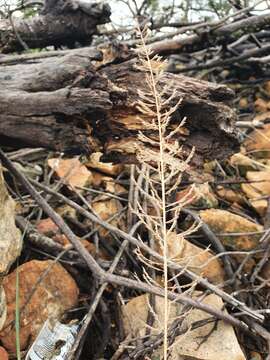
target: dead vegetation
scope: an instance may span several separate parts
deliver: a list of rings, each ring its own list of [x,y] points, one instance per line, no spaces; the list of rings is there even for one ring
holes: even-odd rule
[[[188,46],[210,46],[218,67],[204,63],[205,68],[218,68],[208,76],[218,84],[166,72],[172,65],[153,53],[170,54],[177,40],[153,44],[151,53],[152,33],[140,26],[135,42],[118,48],[89,48],[32,54],[5,56],[0,59],[1,150],[0,213],[1,284],[0,303],[0,351],[10,358],[31,358],[36,350],[32,345],[47,325],[50,330],[60,325],[61,333],[72,333],[72,341],[55,334],[56,344],[43,343],[46,359],[51,357],[59,344],[71,343],[67,354],[62,354],[63,359],[209,359],[269,359],[270,348],[269,321],[270,185],[269,81],[263,78],[256,86],[248,63],[244,64],[248,80],[238,83],[233,80],[235,69],[226,59],[217,60],[215,53],[224,40],[235,41],[234,35],[240,38],[235,47],[249,44],[250,38],[243,38],[247,33],[257,37],[250,25],[256,23],[256,31],[267,31],[267,15],[253,17],[249,9],[236,11],[230,24],[219,21],[212,30],[187,37]],[[180,46],[185,56],[192,56],[201,64],[201,59],[188,47]],[[226,78],[236,93],[218,81],[223,78],[220,67],[226,72]],[[203,66],[191,64],[186,70],[198,71]],[[20,40],[12,32],[14,46],[21,46]],[[135,53],[129,49],[139,44]],[[206,74],[196,73],[199,77],[206,78]]]

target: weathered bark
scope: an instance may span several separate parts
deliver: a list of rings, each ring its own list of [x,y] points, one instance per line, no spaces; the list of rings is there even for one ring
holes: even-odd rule
[[[256,15],[233,22],[232,23],[223,25],[222,20],[218,23],[208,24],[208,26],[197,30],[195,34],[184,36],[181,35],[172,39],[154,42],[151,46],[152,52],[155,54],[163,54],[161,55],[177,53],[178,51],[190,53],[204,49],[210,48],[212,46],[220,45],[224,46],[233,42],[245,35],[255,33],[262,31],[262,36],[265,30],[269,30],[270,24],[270,13],[260,15]]]
[[[138,131],[144,130],[144,124],[137,118],[140,113],[138,107],[138,90],[143,90],[145,86],[145,73],[137,67],[134,59],[116,64],[106,64],[96,61],[101,54],[89,47],[64,56],[35,60],[34,64],[28,62],[0,67],[0,139],[13,144],[35,146],[73,153],[103,151],[108,159],[133,161]],[[236,116],[230,105],[234,92],[224,86],[167,73],[160,87],[171,84],[166,94],[167,98],[175,89],[176,95],[170,106],[174,105],[180,98],[182,101],[172,119],[172,125],[187,117],[186,127],[190,135],[179,135],[177,139],[188,149],[195,145],[198,163],[203,159],[223,158],[232,153],[238,145],[234,132],[234,123]]]
[[[75,1],[67,0],[57,0],[53,9],[48,9],[51,11],[45,11],[41,14],[27,19],[21,19],[17,18],[0,20],[0,53],[6,53],[23,50],[25,45],[30,48],[41,48],[52,45],[58,47],[62,45],[73,47],[77,42],[84,45],[91,43],[92,36],[97,33],[97,25],[106,23],[110,21],[110,7],[106,4],[88,2],[88,5],[80,0]]]

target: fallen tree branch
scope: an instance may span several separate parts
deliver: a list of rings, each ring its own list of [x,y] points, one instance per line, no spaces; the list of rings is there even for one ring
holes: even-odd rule
[[[108,161],[135,163],[135,145],[138,141],[138,132],[144,130],[143,115],[140,110],[138,92],[143,90],[145,74],[134,60],[99,67],[94,62],[100,55],[97,49],[85,48],[78,50],[73,50],[64,56],[51,57],[36,60],[28,64],[23,63],[0,66],[0,137],[5,141],[16,141],[18,145],[47,148],[58,151],[74,154],[102,151]],[[235,93],[226,87],[178,75],[166,74],[161,85],[168,99],[173,91],[175,100],[181,102],[172,118],[172,126],[177,125],[183,118],[187,118],[186,127],[189,132],[188,136],[177,133],[174,139],[183,145],[183,152],[189,153],[190,148],[197,147],[193,162],[200,166],[205,159],[226,158],[238,148],[237,132],[234,126],[236,115],[231,105]],[[168,107],[176,104],[170,103]]]
[[[96,295],[83,322],[83,324],[78,334],[78,335],[67,360],[73,360],[76,353],[81,343],[81,341],[90,324],[99,302],[103,294],[103,293],[108,285],[108,282],[104,282],[100,287],[96,294]],[[108,271],[109,274],[113,274],[121,258],[121,257],[128,246],[129,243],[126,239],[121,245]],[[130,235],[132,235],[140,224],[139,222],[134,225],[130,231]]]
[[[8,53],[16,51],[20,51],[24,49],[23,44],[27,44],[28,48],[41,48],[53,45],[58,47],[64,45],[74,47],[75,43],[78,42],[84,45],[91,44],[92,36],[97,33],[97,25],[109,22],[110,18],[110,8],[107,4],[99,3],[84,3],[84,7],[82,10],[82,4],[70,8],[60,9],[58,5],[59,1],[57,0],[53,9],[49,12],[44,11],[43,15],[39,15],[25,19],[16,18],[11,22],[7,19],[0,19],[0,53]]]
[[[219,67],[224,67],[231,64],[240,63],[246,60],[247,60],[252,63],[252,59],[261,56],[265,56],[267,59],[267,57],[270,53],[270,44],[266,44],[268,45],[264,45],[260,48],[256,48],[251,50],[246,51],[242,54],[237,56],[231,57],[227,59],[212,60],[209,62],[203,63],[199,65],[192,66],[188,66],[181,69],[181,68],[176,69],[178,68],[172,70],[173,73],[183,73],[195,70],[211,69]],[[256,60],[254,60],[254,62],[256,62]]]
[[[81,214],[90,220],[97,224],[114,233],[120,237],[129,241],[130,243],[146,252],[158,261],[162,261],[162,256],[144,243],[138,240],[134,237],[115,227],[105,221],[100,219],[73,201],[61,194],[52,190],[49,188],[33,180],[30,180],[32,184],[43,190],[47,193],[54,195],[75,209]],[[210,291],[221,297],[223,301],[237,308],[241,309],[248,314],[255,315],[255,318],[262,319],[264,316],[258,316],[257,312],[250,309],[242,302],[236,299],[229,294],[207,281],[207,280],[184,268],[178,264],[172,261],[168,261],[168,266],[170,269],[184,273],[190,280],[194,281]]]
[[[139,281],[107,273],[102,269],[91,255],[81,243],[77,237],[63,220],[61,216],[54,211],[51,207],[34,188],[24,175],[17,170],[1,149],[0,150],[0,159],[2,163],[24,187],[43,210],[53,221],[59,228],[86,262],[94,277],[96,277],[101,283],[106,282],[139,290],[150,293],[155,295],[165,297],[164,289]],[[222,320],[240,328],[244,331],[249,331],[248,327],[241,321],[232,316],[210,306],[202,303],[183,294],[176,294],[170,291],[167,297],[171,300],[192,306],[208,313]],[[239,308],[244,311],[249,315],[259,320],[263,319],[263,316],[249,309],[243,305],[240,307],[238,303]],[[125,234],[125,237],[134,239],[132,236]],[[122,232],[120,229],[117,233]]]
[[[251,34],[258,31],[267,29],[270,25],[270,13],[260,15],[256,15],[227,24],[219,27],[215,22],[213,25],[208,24],[208,29],[201,32],[199,31],[195,34],[189,35],[185,37],[180,37],[170,40],[164,40],[150,45],[153,54],[161,54],[163,55],[173,53],[180,50],[183,52],[192,52],[201,50],[212,46],[228,44],[240,38],[244,34]]]

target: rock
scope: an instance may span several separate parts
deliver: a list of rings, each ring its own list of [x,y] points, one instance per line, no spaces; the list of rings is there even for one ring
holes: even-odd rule
[[[4,181],[1,169],[0,170],[0,235],[1,233],[0,242],[0,277],[7,273],[10,267],[16,259],[20,254],[22,246],[21,234],[19,230],[15,225],[15,216],[14,211],[15,207],[15,203],[11,197],[10,197],[4,184]]]
[[[245,233],[254,232],[263,232],[263,226],[255,223],[241,216],[237,215],[225,210],[215,209],[209,209],[200,211],[200,216],[202,220],[206,223],[215,234],[225,234],[218,237],[224,245],[234,250],[243,250],[247,251],[256,248],[258,244],[262,234],[252,234],[248,235]],[[243,233],[243,235],[236,236],[228,235],[231,233]]]
[[[202,276],[206,278],[211,282],[215,284],[219,284],[224,282],[224,272],[220,262],[217,258],[214,258],[213,254],[208,250],[202,249],[183,238],[183,236],[172,233],[168,237],[168,248],[169,258],[197,274]]]
[[[233,204],[234,203],[238,203],[236,204],[240,205],[244,204],[246,200],[244,196],[238,191],[235,190],[230,187],[227,187],[219,185],[218,187],[217,185],[217,193],[220,198],[224,200]]]
[[[49,159],[48,162],[49,167],[53,169],[58,177],[63,181],[63,183],[68,185],[73,188],[80,187],[84,187],[90,184],[92,180],[92,175],[85,165],[81,164],[81,163],[77,157],[70,159],[63,159],[57,158]]]
[[[120,214],[123,208],[123,207],[120,201],[116,199],[112,198],[108,200],[98,201],[93,203],[92,206],[94,213],[96,213],[102,220],[109,221],[110,224],[123,230],[125,230],[125,222],[123,219],[123,215]],[[110,241],[112,240],[112,236],[109,233],[109,231],[101,227],[99,227],[98,231],[100,236]],[[113,220],[109,220],[109,219],[113,217],[114,216]]]
[[[94,188],[100,189],[100,187],[103,187],[106,182],[114,182],[115,180],[113,178],[96,171],[92,170],[91,169],[92,177],[92,183]]]
[[[116,183],[115,183],[114,179],[106,176],[104,176],[101,180],[100,184],[99,189],[100,190],[104,192],[104,194],[102,194],[95,196],[94,202],[98,202],[112,199],[112,196],[109,195],[112,194],[117,196],[127,198],[128,190],[121,185]],[[106,194],[107,193],[108,193],[110,194]]]
[[[49,237],[51,237],[55,235],[55,234],[59,232],[59,229],[57,225],[53,222],[51,218],[45,218],[47,219],[42,219],[36,224],[36,228],[38,232]]]
[[[174,344],[171,347],[171,354],[170,359],[175,360],[185,360],[189,359],[200,360],[244,360],[246,359],[239,345],[232,326],[221,321],[218,321],[216,329],[212,333],[214,323],[207,324],[185,334],[176,337]],[[133,299],[123,306],[123,320],[125,335],[135,338],[145,336],[146,329],[150,329],[146,325],[149,308],[149,299],[148,295],[142,295]],[[154,323],[151,327],[151,333],[156,334],[162,331],[162,325],[164,321],[164,299],[156,296],[155,301],[155,319]],[[184,326],[189,327],[192,323],[209,318],[208,314],[200,310],[193,309],[185,315]],[[217,296],[212,294],[205,297],[202,302],[219,309],[223,309],[223,301]],[[183,306],[174,302],[169,302],[169,322],[180,316]],[[163,350],[157,349],[151,357],[151,359],[159,358]],[[202,294],[197,292],[196,297]]]
[[[252,155],[256,157],[256,158],[261,157],[269,156],[270,152],[270,124],[265,124],[262,129],[258,130],[254,130],[251,134],[250,132],[248,139],[245,141],[244,145],[247,152],[252,152]]]
[[[51,238],[56,242],[60,244],[65,247],[70,245],[70,243],[66,236],[63,234],[61,232],[57,225],[49,218],[45,218],[47,219],[42,219],[37,223],[36,227],[38,231],[38,232]]]
[[[183,337],[183,341],[180,341],[176,346],[176,351],[178,355],[182,355],[200,360],[246,360],[246,358],[241,349],[232,326],[222,321],[219,321],[215,330],[211,333],[211,330],[213,330],[214,324],[208,324],[192,331],[188,335]],[[194,309],[187,316],[185,320],[188,326],[197,321],[200,321],[209,318],[208,314],[200,310]],[[202,302],[215,308],[222,309],[224,305],[220,297],[216,295],[212,294],[205,298]],[[201,341],[205,338],[205,342]],[[212,334],[207,338],[210,333]]]
[[[254,183],[249,184],[261,194],[259,195],[269,195],[270,197],[270,170],[265,170],[267,171],[251,171],[247,172],[246,176],[247,180],[252,181],[254,181]]]
[[[109,192],[115,195],[120,196],[127,195],[128,193],[127,189],[125,188],[121,185],[111,181],[106,181],[105,184],[105,192]]]
[[[101,161],[100,160],[103,154],[101,152],[97,152],[91,154],[88,162],[85,163],[86,166],[99,171],[105,174],[112,176],[117,176],[123,169],[123,165],[119,164],[107,163],[105,163]]]
[[[254,181],[254,183],[246,184],[241,184],[241,188],[248,198],[250,203],[254,208],[261,216],[265,215],[268,205],[267,199],[261,198],[265,196],[270,196],[270,171],[250,171],[246,173],[246,178],[251,181]]]
[[[184,190],[181,191],[176,194],[176,201],[182,201],[191,205],[198,208],[214,208],[218,206],[218,201],[209,184],[207,183],[203,183],[205,184],[196,184],[192,186],[190,186]]]
[[[146,323],[149,310],[151,311],[149,303],[149,296],[145,294],[145,295],[138,296],[130,300],[126,305],[122,306],[123,316],[123,323],[125,334],[135,338],[144,336],[147,327]],[[155,311],[157,315],[160,322],[159,326],[155,323],[150,332],[153,334],[157,334],[163,329],[159,327],[164,320],[164,299],[159,297],[155,297],[155,304],[156,302]],[[173,306],[169,306],[169,316],[170,320],[174,319],[177,315],[179,309],[181,312],[182,305],[175,303],[176,304],[169,303]]]
[[[42,234],[52,238],[55,242],[63,246],[64,247],[69,247],[71,244],[67,237],[63,234],[61,232],[57,225],[49,218],[45,219],[43,219],[39,221],[36,227],[38,231]],[[83,239],[79,239],[84,246],[89,252],[92,256],[96,257],[97,253],[97,250],[95,245],[87,240]],[[106,254],[100,251],[99,254],[101,258],[106,259],[107,259]]]
[[[47,318],[57,319],[66,311],[76,305],[79,291],[75,282],[65,269],[61,265],[50,260],[46,261],[41,261],[33,260],[18,267],[19,277],[19,296],[21,313],[20,314],[20,341],[22,350],[33,342]],[[16,288],[16,270],[4,278],[3,285],[5,290],[7,302],[7,316],[6,325],[14,320],[16,303],[15,304]],[[0,333],[0,338],[2,343],[6,349],[12,352],[16,351],[15,338],[15,328],[9,326]],[[34,287],[34,293],[24,310],[22,309]],[[42,278],[41,283],[37,282]],[[44,275],[45,271],[49,272]]]
[[[15,203],[9,195],[4,183],[4,180],[2,172],[2,168],[0,166],[0,235],[1,233],[0,240],[0,330],[1,330],[6,319],[6,309],[5,294],[2,287],[2,282],[4,277],[9,270],[11,266],[20,254],[22,246],[22,239],[21,234],[19,230],[15,224]]]
[[[264,113],[270,110],[270,101],[267,101],[263,100],[265,99],[259,98],[255,101],[254,105],[255,105],[256,112],[263,113]]]
[[[8,360],[9,358],[7,351],[2,347],[0,345],[0,360]]]

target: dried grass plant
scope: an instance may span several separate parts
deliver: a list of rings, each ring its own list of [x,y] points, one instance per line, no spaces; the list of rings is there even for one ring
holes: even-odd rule
[[[145,91],[139,91],[139,101],[138,108],[141,114],[139,119],[145,130],[138,133],[139,143],[137,150],[137,158],[140,165],[140,183],[136,184],[138,191],[135,207],[133,211],[147,230],[150,244],[160,251],[163,258],[162,270],[165,295],[164,300],[164,314],[162,327],[163,335],[163,359],[167,360],[169,352],[168,330],[171,321],[169,317],[170,311],[170,302],[168,296],[169,291],[173,289],[173,280],[180,274],[171,274],[168,269],[168,261],[175,259],[169,250],[169,239],[173,236],[176,241],[183,241],[185,236],[196,230],[197,226],[193,226],[184,232],[177,233],[177,225],[181,209],[191,201],[193,188],[179,201],[174,201],[174,196],[181,182],[183,174],[188,171],[190,162],[194,153],[194,148],[184,160],[182,148],[177,138],[185,124],[185,119],[180,120],[178,126],[172,126],[171,121],[172,116],[181,105],[181,99],[177,99],[176,91],[172,91],[172,84],[168,84],[162,88],[161,84],[163,79],[165,63],[158,55],[152,57],[151,50],[146,44],[149,33],[147,29],[138,29],[141,44],[137,47],[139,62],[139,67],[145,76]],[[138,250],[139,257],[145,266],[154,269],[160,269],[160,265],[152,259],[147,258]],[[158,284],[144,268],[145,280],[148,282]],[[155,314],[154,310],[149,303],[150,313]]]

